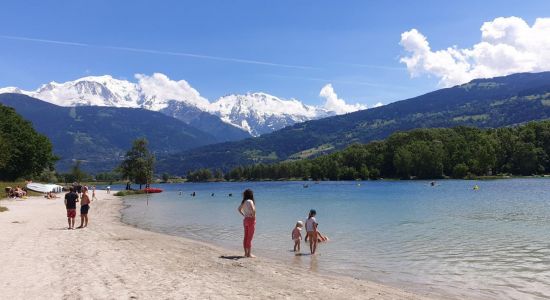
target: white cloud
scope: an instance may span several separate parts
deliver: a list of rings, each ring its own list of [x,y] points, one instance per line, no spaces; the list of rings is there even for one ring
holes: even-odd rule
[[[135,77],[138,81],[138,85],[141,91],[148,100],[182,100],[195,105],[202,109],[208,109],[211,103],[205,98],[201,96],[199,92],[190,85],[187,81],[183,80],[176,81],[161,73],[155,73],[150,76],[143,74],[136,74]]]
[[[322,107],[337,114],[343,114],[367,108],[366,106],[359,104],[348,104],[342,99],[338,98],[337,94],[335,93],[334,89],[331,84],[326,84],[321,90],[319,96],[325,99],[325,103]]]
[[[409,54],[399,60],[406,65],[409,72],[413,77],[424,74],[433,75],[440,79],[440,85],[449,86],[464,83],[476,78],[485,78],[506,75],[521,72],[537,72],[550,70],[550,18],[537,18],[533,25],[529,26],[523,19],[516,17],[500,17],[485,23],[481,26],[481,41],[470,48],[458,48],[454,46],[446,49],[433,51],[426,37],[416,29],[402,33],[400,43]]]
[[[382,102],[378,102],[372,107],[375,108],[380,107],[384,105]]]

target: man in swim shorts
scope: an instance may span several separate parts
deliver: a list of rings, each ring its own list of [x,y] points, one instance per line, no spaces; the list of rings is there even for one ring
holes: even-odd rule
[[[64,200],[66,208],[69,228],[68,226],[68,230],[74,229],[76,213],[76,202],[78,202],[78,196],[75,192],[74,188],[70,186],[70,191],[65,196],[65,200]]]

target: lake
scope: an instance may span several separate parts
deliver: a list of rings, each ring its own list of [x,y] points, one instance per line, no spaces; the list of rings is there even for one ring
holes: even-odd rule
[[[141,195],[125,197],[124,222],[145,229],[205,241],[231,249],[230,254],[242,253],[242,218],[236,211],[243,190],[248,187],[254,190],[257,208],[257,223],[252,252],[303,268],[306,275],[308,271],[337,273],[437,295],[446,295],[459,298],[502,299],[550,298],[550,179],[510,179],[485,181],[442,180],[432,187],[429,181],[383,181],[306,183],[302,182],[190,183],[157,185],[166,192],[149,196]],[[316,208],[320,231],[331,239],[321,245],[316,256],[295,256],[292,250],[291,232],[297,220],[305,220],[310,208]],[[302,240],[302,253],[308,253],[308,247]],[[472,189],[477,183],[479,190]],[[123,189],[122,185],[112,189]]]

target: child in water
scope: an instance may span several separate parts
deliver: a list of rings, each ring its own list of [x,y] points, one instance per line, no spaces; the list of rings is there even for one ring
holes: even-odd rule
[[[316,214],[316,210],[312,209],[311,209],[309,213],[308,220],[307,218],[305,226],[307,234],[305,238],[309,239],[310,251],[312,255],[315,254],[316,249],[318,240],[317,232],[317,228],[318,224],[315,218]]]
[[[301,236],[301,231],[303,226],[303,222],[302,221],[298,221],[295,226],[295,227],[292,232],[292,238],[294,242],[294,252],[300,252],[300,246],[302,235]]]

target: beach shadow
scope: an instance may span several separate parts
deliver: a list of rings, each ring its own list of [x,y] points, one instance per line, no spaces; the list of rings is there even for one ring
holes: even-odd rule
[[[67,227],[62,227],[60,228],[48,228],[48,230],[61,230],[65,231],[68,230]]]
[[[296,253],[295,256],[311,256],[311,254],[309,253]]]
[[[223,255],[219,257],[219,258],[231,260],[237,260],[245,258],[245,256],[236,256],[238,255],[230,256]]]

